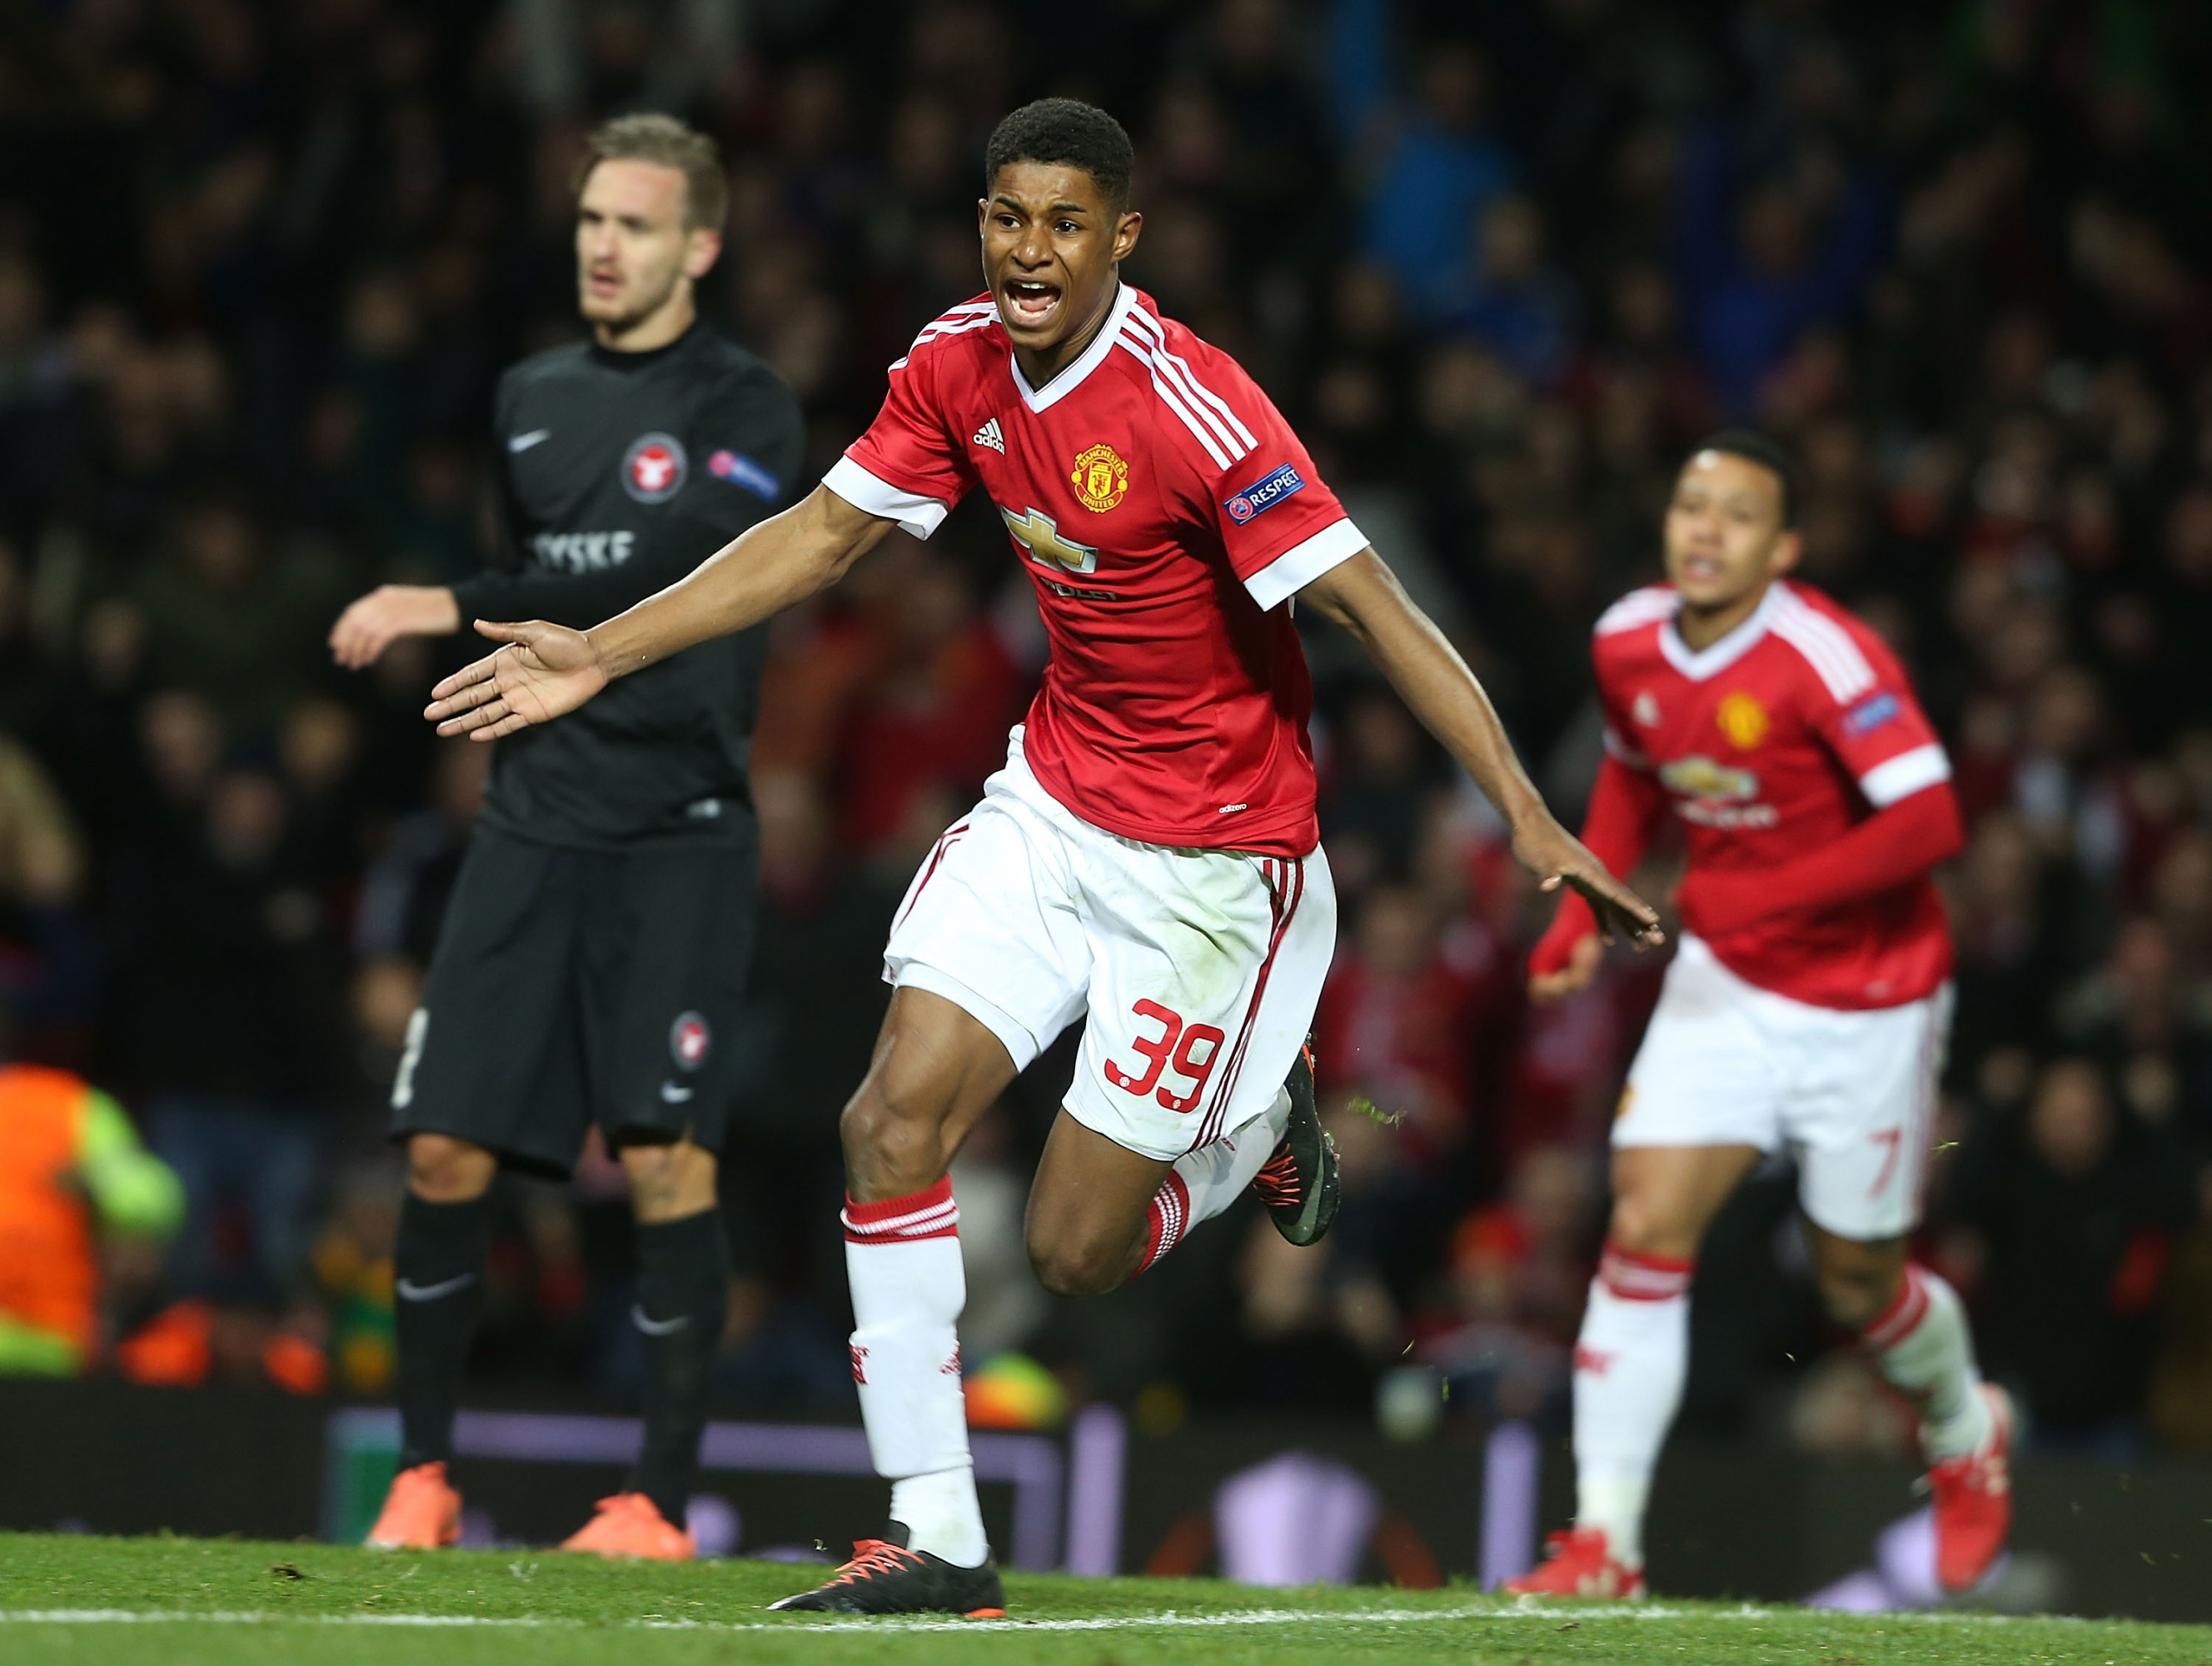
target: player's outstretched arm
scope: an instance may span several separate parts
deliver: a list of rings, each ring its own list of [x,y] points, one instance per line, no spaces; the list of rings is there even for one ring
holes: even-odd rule
[[[1641,948],[1664,941],[1654,911],[1553,817],[1522,769],[1480,682],[1440,630],[1411,602],[1389,568],[1368,549],[1330,570],[1298,592],[1300,600],[1352,633],[1417,716],[1467,769],[1507,821],[1516,854],[1549,892],[1567,885],[1589,903],[1603,941],[1623,934]]]
[[[436,684],[425,714],[442,735],[489,740],[569,712],[586,702],[610,682],[708,640],[746,629],[836,581],[896,523],[858,509],[823,486],[793,508],[752,526],[680,581],[586,632],[535,620],[526,623],[476,623],[479,634],[505,645]]]

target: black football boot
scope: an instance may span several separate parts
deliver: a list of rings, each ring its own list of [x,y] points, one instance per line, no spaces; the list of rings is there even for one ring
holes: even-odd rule
[[[1341,1193],[1334,1143],[1321,1126],[1316,1104],[1310,1037],[1296,1060],[1285,1085],[1291,1104],[1288,1123],[1275,1151],[1251,1183],[1251,1189],[1267,1207],[1279,1232],[1291,1243],[1305,1247],[1326,1235],[1337,1214]]]
[[[945,1613],[980,1618],[1004,1618],[1006,1602],[996,1565],[988,1560],[976,1568],[962,1567],[929,1553],[907,1549],[908,1529],[894,1521],[889,1539],[856,1541],[853,1557],[822,1585],[769,1604],[771,1610],[864,1614]]]

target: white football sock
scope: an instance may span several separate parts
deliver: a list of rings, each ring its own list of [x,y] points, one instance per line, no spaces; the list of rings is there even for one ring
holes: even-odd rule
[[[1142,1273],[1174,1247],[1194,1225],[1223,1213],[1243,1195],[1279,1144],[1291,1107],[1286,1089],[1279,1092],[1267,1112],[1236,1132],[1176,1160],[1171,1173],[1149,1206],[1146,1247],[1135,1272]]]
[[[1603,1529],[1612,1555],[1629,1568],[1642,1566],[1641,1530],[1653,1469],[1680,1400],[1686,1375],[1692,1262],[1624,1251],[1608,1243],[1592,1286],[1575,1351],[1573,1447],[1577,1462],[1577,1527]]]
[[[1977,1451],[1990,1434],[1990,1415],[1973,1355],[1972,1338],[1960,1298],[1944,1279],[1917,1266],[1908,1265],[1898,1295],[1887,1311],[1862,1335],[1884,1377],[1912,1401],[1920,1415],[1922,1449],[1931,1463]]]
[[[964,1280],[957,1234],[957,1210],[948,1177],[921,1194],[872,1203],[848,1201],[844,1213],[848,1268],[856,1328],[851,1338],[852,1362],[872,1458],[878,1472],[893,1481],[891,1517],[909,1529],[909,1546],[964,1566],[980,1566],[989,1555],[975,1492],[969,1443],[956,1325],[964,1304]]]

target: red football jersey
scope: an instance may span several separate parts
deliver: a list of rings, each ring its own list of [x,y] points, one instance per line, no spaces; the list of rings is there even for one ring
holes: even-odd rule
[[[927,538],[969,489],[980,484],[999,511],[1037,593],[1051,654],[1023,735],[1024,757],[1042,785],[1072,812],[1107,831],[1149,843],[1303,857],[1317,844],[1308,672],[1285,599],[1366,544],[1278,411],[1233,361],[1159,313],[1150,298],[1123,283],[1098,334],[1081,356],[1040,389],[1027,384],[988,295],[956,307],[927,326],[891,371],[880,415],[824,478],[839,497]]]
[[[1799,583],[1775,582],[1752,617],[1717,642],[1692,654],[1675,629],[1679,598],[1670,585],[1638,589],[1618,602],[1599,619],[1593,651],[1609,751],[1622,763],[1656,776],[1686,826],[1692,868],[1736,873],[1771,868],[1820,848],[1877,810],[1950,779],[1949,762],[1895,659],[1872,630],[1820,593]],[[1888,892],[1817,911],[1773,916],[1710,940],[1716,958],[1749,983],[1813,1005],[1846,1009],[1881,1008],[1925,997],[1949,976],[1953,955],[1946,916],[1932,881],[1925,876]]]

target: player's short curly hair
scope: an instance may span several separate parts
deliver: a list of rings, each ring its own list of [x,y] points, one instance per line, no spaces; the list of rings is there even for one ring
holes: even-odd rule
[[[1729,428],[1708,437],[1693,450],[1692,457],[1709,451],[1739,457],[1766,469],[1776,476],[1780,489],[1781,526],[1786,529],[1796,526],[1799,496],[1795,463],[1783,443],[1756,429]]]
[[[1066,165],[1087,172],[1116,212],[1127,203],[1134,163],[1133,145],[1121,125],[1106,111],[1079,100],[1054,97],[1036,100],[1011,112],[995,127],[986,147],[984,186],[988,196],[1003,167],[1023,161]]]
[[[579,198],[593,169],[603,161],[640,161],[675,168],[685,175],[685,228],[721,231],[726,216],[728,192],[726,176],[714,141],[677,118],[656,112],[618,117],[601,125],[588,135],[573,174],[573,188]]]

